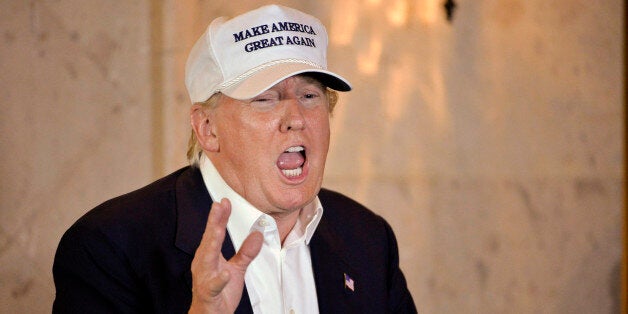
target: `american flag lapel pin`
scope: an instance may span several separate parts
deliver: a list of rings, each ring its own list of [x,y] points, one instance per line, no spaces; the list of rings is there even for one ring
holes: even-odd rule
[[[345,289],[348,289],[354,292],[355,288],[354,286],[355,284],[354,280],[348,275],[345,272],[344,275],[344,283]]]

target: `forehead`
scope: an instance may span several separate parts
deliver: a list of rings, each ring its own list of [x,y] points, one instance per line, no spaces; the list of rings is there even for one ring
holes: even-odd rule
[[[324,90],[326,86],[316,75],[315,73],[302,73],[287,78],[268,89],[270,90],[282,87],[287,85],[300,84],[310,84],[320,88]]]

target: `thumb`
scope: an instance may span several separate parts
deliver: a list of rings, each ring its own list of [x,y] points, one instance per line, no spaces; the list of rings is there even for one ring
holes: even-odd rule
[[[264,239],[262,233],[255,231],[247,236],[237,254],[231,258],[229,262],[231,263],[239,269],[244,272],[253,259],[257,256],[261,249]]]

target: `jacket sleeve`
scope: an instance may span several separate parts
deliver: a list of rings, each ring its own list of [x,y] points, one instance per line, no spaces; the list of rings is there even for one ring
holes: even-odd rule
[[[79,225],[75,225],[64,234],[57,249],[53,266],[53,275],[56,288],[56,294],[52,313],[131,313],[148,312],[141,308],[143,298],[138,287],[138,281],[134,276],[132,269],[122,250],[105,235],[95,228],[89,228]]]
[[[389,224],[385,223],[388,241],[388,246],[389,250],[388,254],[389,258],[388,271],[388,287],[389,291],[388,300],[388,313],[418,313],[412,297],[407,287],[407,284],[404,276],[399,266],[399,257],[397,241],[393,231]]]

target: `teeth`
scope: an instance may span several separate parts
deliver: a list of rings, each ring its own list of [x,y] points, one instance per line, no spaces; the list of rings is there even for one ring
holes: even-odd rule
[[[287,177],[296,177],[300,175],[301,175],[303,168],[301,167],[299,167],[295,169],[281,170],[283,174]]]
[[[291,153],[297,152],[300,152],[304,150],[304,147],[302,146],[294,146],[289,148],[285,151]]]
[[[303,167],[298,167],[294,169],[283,169],[281,170],[284,176],[288,177],[289,178],[297,177],[301,175],[303,171]],[[288,148],[285,152],[288,153],[293,153],[302,152],[305,150],[303,146],[293,146]]]

